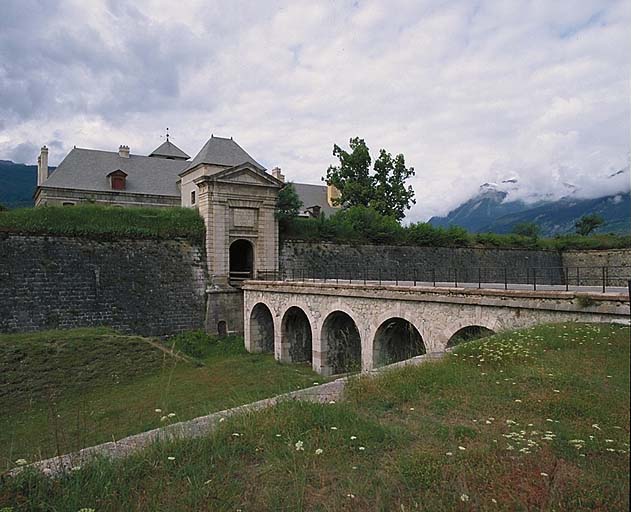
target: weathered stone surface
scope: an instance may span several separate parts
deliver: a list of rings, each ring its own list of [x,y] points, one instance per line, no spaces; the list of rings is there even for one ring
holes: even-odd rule
[[[312,363],[314,371],[328,376],[333,370],[327,354],[332,336],[327,330],[327,319],[338,312],[346,313],[355,323],[361,338],[361,367],[366,372],[379,364],[379,350],[378,329],[386,322],[397,318],[405,320],[420,333],[425,350],[428,354],[443,352],[452,336],[461,329],[472,326],[483,327],[494,332],[552,322],[616,322],[629,323],[629,295],[553,291],[489,290],[378,285],[249,281],[244,286],[245,344],[248,351],[256,351],[251,335],[253,308],[262,303],[268,308],[274,321],[274,337],[275,357],[282,362],[291,360],[293,336],[285,320],[288,311],[298,308],[306,315],[312,334]]]
[[[203,249],[183,240],[158,241],[154,240],[132,240],[102,241],[71,237],[4,234],[0,239],[0,332],[21,332],[55,328],[68,328],[98,326],[111,326],[121,331],[149,335],[163,335],[185,330],[204,328],[206,280],[206,267]]]
[[[435,269],[438,280],[453,281],[455,277],[460,281],[477,282],[479,277],[478,269],[482,269],[482,278],[490,282],[502,282],[504,278],[503,269],[507,269],[507,280],[511,283],[523,283],[530,278],[528,269],[535,268],[557,269],[540,275],[541,282],[551,280],[556,284],[562,284],[562,262],[560,253],[556,251],[518,249],[466,248],[371,245],[356,245],[312,242],[284,241],[281,246],[280,255],[280,268],[288,276],[301,276],[303,272],[327,272],[330,277],[348,278],[349,272],[356,276],[361,276],[365,273],[368,279],[373,280],[381,278],[385,280],[404,279],[413,280],[415,270],[419,281],[432,281],[432,269]],[[459,275],[454,275],[454,268]]]
[[[627,286],[627,279],[631,278],[631,249],[612,249],[610,250],[585,250],[579,251],[575,250],[565,251],[562,254],[563,266],[568,268],[569,280],[571,283],[581,285],[590,285],[599,284],[603,279],[602,267],[609,267],[606,276],[608,285],[615,286]]]

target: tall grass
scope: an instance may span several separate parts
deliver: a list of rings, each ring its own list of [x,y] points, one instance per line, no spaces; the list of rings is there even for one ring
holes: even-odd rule
[[[440,362],[390,371],[377,378],[358,378],[350,384],[346,402],[319,404],[291,402],[263,411],[229,418],[205,438],[158,444],[128,459],[111,462],[101,459],[54,481],[30,472],[4,482],[0,492],[0,506],[10,506],[15,510],[78,510],[84,506],[101,511],[136,510],[204,511],[231,510],[354,511],[358,510],[437,511],[466,510],[625,511],[629,506],[629,328],[613,325],[563,324],[510,332],[463,344]]]
[[[114,238],[155,238],[162,239],[185,238],[198,242],[203,242],[205,230],[204,223],[196,210],[187,208],[121,208],[86,204],[69,207],[54,206],[16,209],[0,212],[0,231],[30,234],[42,234],[80,236],[109,239]]]

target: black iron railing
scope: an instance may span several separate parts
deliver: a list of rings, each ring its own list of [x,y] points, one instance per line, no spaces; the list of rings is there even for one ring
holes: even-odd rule
[[[555,289],[596,288],[604,293],[609,288],[618,288],[623,289],[631,278],[631,266],[567,267],[440,267],[430,268],[418,266],[405,266],[394,264],[386,266],[315,265],[311,267],[292,267],[276,271],[258,271],[255,279],[264,280],[299,281],[366,284],[417,286],[516,289]]]

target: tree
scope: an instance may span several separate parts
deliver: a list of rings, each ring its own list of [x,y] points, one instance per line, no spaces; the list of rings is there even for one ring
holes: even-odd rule
[[[404,155],[400,154],[394,157],[382,148],[373,168],[374,173],[370,174],[372,161],[368,147],[363,139],[356,137],[349,140],[350,153],[335,144],[333,148],[333,155],[339,159],[339,165],[328,168],[325,180],[327,184],[335,186],[340,192],[340,197],[335,201],[345,208],[351,208],[355,206],[363,206],[375,209],[382,215],[394,217],[398,221],[404,218],[405,211],[415,204],[413,188],[405,184],[406,180],[415,174],[414,169],[406,167]]]
[[[282,229],[285,228],[299,213],[303,205],[303,203],[297,193],[293,183],[289,182],[279,191],[276,204],[276,216]]]
[[[580,220],[575,223],[576,233],[581,235],[586,236],[592,233],[595,229],[604,224],[604,219],[601,215],[595,214],[584,215]]]
[[[524,222],[514,225],[512,232],[515,234],[526,237],[532,238],[536,240],[540,233],[540,228],[537,224],[530,222]]]

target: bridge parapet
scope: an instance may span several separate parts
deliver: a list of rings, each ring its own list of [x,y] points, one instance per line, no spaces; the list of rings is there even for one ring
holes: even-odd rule
[[[251,351],[261,350],[266,345],[261,339],[261,333],[274,338],[274,354],[279,361],[289,361],[309,359],[317,373],[328,374],[361,369],[367,371],[379,366],[425,353],[443,352],[456,333],[472,328],[495,332],[543,323],[572,321],[629,323],[629,294],[617,292],[606,293],[570,291],[509,290],[344,283],[273,281],[248,281],[243,284],[245,337],[246,348]],[[263,307],[269,314],[261,315]]]

